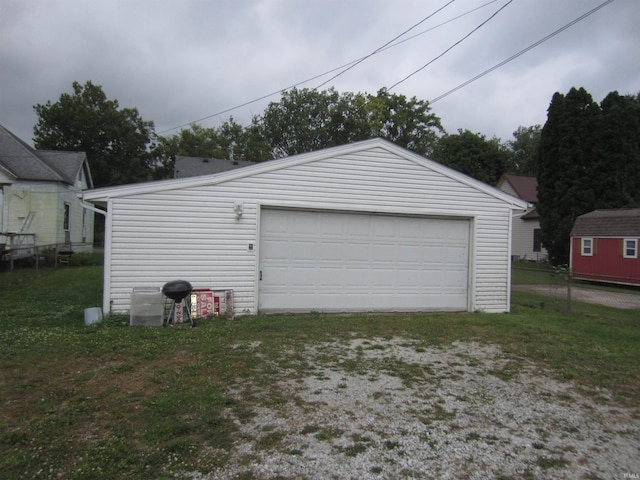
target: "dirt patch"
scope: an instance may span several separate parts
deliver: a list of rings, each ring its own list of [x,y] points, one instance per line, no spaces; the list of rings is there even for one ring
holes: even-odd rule
[[[636,411],[614,404],[606,391],[585,397],[573,384],[560,382],[534,364],[506,354],[496,346],[457,342],[446,348],[425,348],[414,342],[400,338],[367,340],[355,338],[348,342],[330,342],[307,348],[304,363],[314,367],[310,370],[281,369],[267,386],[240,384],[230,388],[228,393],[242,403],[248,391],[257,399],[251,417],[237,418],[230,409],[227,414],[235,422],[239,432],[225,467],[205,475],[192,471],[191,477],[201,479],[257,478],[261,479],[378,478],[623,478],[640,474],[640,419]]]
[[[598,304],[615,308],[626,309],[640,309],[640,295],[631,293],[615,292],[574,286],[572,289],[572,300],[587,303]],[[554,285],[515,285],[511,287],[514,290],[567,299],[567,287]]]

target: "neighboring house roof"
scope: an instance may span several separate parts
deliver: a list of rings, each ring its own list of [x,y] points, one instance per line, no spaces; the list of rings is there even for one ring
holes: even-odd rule
[[[535,206],[524,215],[520,217],[523,220],[538,220],[540,216],[535,205],[537,202],[537,177],[508,174],[504,173],[498,182],[498,188],[509,193],[513,192],[517,197]],[[502,188],[504,184],[507,184],[510,188]]]
[[[640,236],[640,208],[633,208],[631,209],[612,209],[596,210],[580,216],[576,218],[571,234],[572,237],[581,237],[585,236],[602,237],[633,236]]]
[[[71,185],[75,183],[79,173],[87,161],[85,152],[53,151],[36,150],[20,139],[0,124],[0,168],[8,174],[18,180],[48,181],[61,182]],[[88,186],[93,187],[91,177],[88,173],[87,178]],[[87,163],[87,173],[89,172]]]
[[[246,161],[235,161],[224,159],[200,157],[176,156],[175,160],[174,173],[174,178],[180,178],[204,175],[213,174],[248,166],[254,164],[254,162]]]
[[[494,187],[448,167],[403,148],[381,138],[375,138],[340,146],[332,147],[317,151],[253,164],[242,168],[210,175],[206,175],[189,178],[181,178],[101,188],[83,192],[83,199],[101,204],[111,198],[127,196],[133,194],[141,194],[208,185],[221,184],[228,181],[299,165],[312,163],[323,159],[378,149],[403,157],[425,168],[430,169],[501,200],[508,204],[515,210],[520,210],[524,211],[527,207],[527,202],[519,199]]]
[[[505,182],[509,184],[518,197],[530,203],[536,204],[537,200],[537,177],[508,174],[503,174],[498,184]]]

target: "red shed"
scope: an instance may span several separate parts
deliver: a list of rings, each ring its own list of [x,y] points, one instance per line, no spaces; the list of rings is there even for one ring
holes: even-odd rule
[[[640,259],[638,253],[638,245],[640,237],[640,208],[626,209],[596,210],[578,217],[575,222],[571,234],[571,267],[574,278],[579,279],[631,285],[640,285]]]

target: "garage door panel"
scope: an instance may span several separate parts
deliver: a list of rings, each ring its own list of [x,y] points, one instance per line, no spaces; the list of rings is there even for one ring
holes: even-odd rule
[[[260,266],[263,276],[259,289],[259,308],[264,311],[299,311],[428,310],[466,310],[468,293],[469,221],[367,214],[265,209],[262,213],[260,240]]]

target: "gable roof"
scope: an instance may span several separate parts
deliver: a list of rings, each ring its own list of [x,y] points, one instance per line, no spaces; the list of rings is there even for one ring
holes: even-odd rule
[[[572,237],[581,237],[585,236],[602,237],[633,236],[640,236],[640,208],[633,208],[631,209],[610,209],[596,210],[580,216],[576,218],[571,234]]]
[[[322,160],[342,155],[364,152],[370,150],[381,149],[392,155],[396,155],[413,162],[503,201],[508,204],[514,209],[526,210],[528,203],[483,182],[405,149],[381,138],[375,138],[340,146],[332,147],[313,152],[258,163],[238,169],[222,172],[217,174],[133,184],[102,188],[83,192],[83,199],[97,203],[103,203],[112,198],[141,194],[161,192],[178,189],[220,184],[225,182]]]
[[[244,161],[235,161],[224,159],[201,157],[175,156],[174,178],[181,178],[218,173],[247,166],[254,164],[256,162]]]
[[[85,152],[54,151],[36,150],[20,139],[0,124],[0,168],[16,180],[25,180],[62,182],[70,185],[74,184],[81,169],[87,168],[87,179],[88,185],[93,186],[88,168]]]
[[[537,178],[532,176],[528,176],[508,174],[504,173],[498,183],[498,186],[504,182],[507,182],[518,197],[530,203],[537,203]]]

